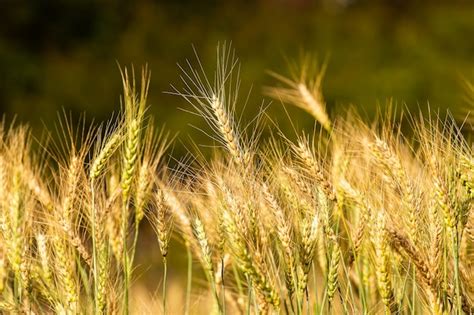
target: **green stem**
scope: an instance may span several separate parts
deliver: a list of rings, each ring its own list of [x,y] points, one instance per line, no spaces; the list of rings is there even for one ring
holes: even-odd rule
[[[457,314],[463,314],[461,302],[460,282],[459,279],[459,243],[458,239],[457,228],[455,227],[452,232],[452,241],[454,264],[455,289],[455,299],[457,310]]]
[[[314,313],[316,313],[316,310],[318,306],[317,303],[318,296],[317,287],[317,277],[315,263],[313,258],[312,264],[311,262],[311,267],[313,275],[312,277],[313,281],[313,289],[312,289],[314,292],[314,304],[312,305],[308,305],[308,308],[311,308]]]
[[[131,250],[132,250],[132,252],[130,258],[130,266],[133,266],[134,259],[136,250],[136,246],[138,241],[139,227],[139,222],[135,222],[135,231],[134,238]]]
[[[216,285],[214,280],[213,282],[213,277],[209,277],[208,275],[208,281],[209,281],[212,293],[212,294],[214,297],[215,298],[219,314],[223,314],[223,312],[219,297],[217,293],[217,290]]]
[[[416,309],[417,311],[416,297],[416,293],[417,289],[416,284],[416,270],[414,265],[411,267],[413,268],[412,273],[413,271],[412,282],[412,299],[413,303],[412,308],[412,315],[413,315],[417,314]]]
[[[347,292],[344,298],[342,291],[340,287],[337,288],[337,289],[340,301],[341,301],[341,306],[342,304],[343,310],[345,315],[350,314],[349,311],[348,307],[348,303]]]
[[[225,292],[224,275],[225,272],[224,267],[224,258],[221,258],[221,271],[220,269],[221,277],[221,281],[222,299],[222,306],[223,314],[226,314],[226,307]]]
[[[248,291],[248,296],[247,311],[247,315],[250,315],[251,313],[252,297],[252,282],[248,276],[247,275]],[[254,306],[255,308],[255,313],[258,314],[258,308],[256,304],[256,302]]]
[[[236,265],[233,263],[232,262],[232,266],[235,282],[236,282],[239,293],[239,296],[243,297],[242,296],[244,295],[243,291],[242,282],[239,275]]]
[[[122,232],[123,254],[122,252],[123,259],[124,287],[124,307],[123,311],[125,315],[129,315],[129,288],[130,276],[129,263],[127,245],[127,237],[128,217],[127,212],[128,214],[127,199],[129,198],[124,198],[122,209]]]
[[[184,314],[187,315],[189,314],[190,303],[190,299],[192,284],[192,255],[189,243],[186,243],[188,263],[187,274],[187,283],[186,296],[185,309]]]
[[[93,268],[94,290],[94,306],[93,304],[94,313],[97,313],[98,297],[98,282],[97,263],[96,234],[96,229],[95,225],[96,221],[95,195],[94,188],[94,182],[95,181],[91,180],[91,198],[92,216],[91,221],[92,237],[93,259]]]
[[[163,283],[162,288],[163,310],[163,314],[166,314],[166,291],[167,273],[167,261],[166,257],[163,257]]]

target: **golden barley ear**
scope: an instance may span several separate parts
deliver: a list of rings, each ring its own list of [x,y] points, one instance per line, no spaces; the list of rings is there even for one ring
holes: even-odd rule
[[[231,46],[224,43],[223,45],[218,45],[216,54],[217,64],[213,79],[209,78],[206,74],[196,52],[197,68],[194,68],[188,60],[187,67],[180,66],[182,73],[181,79],[185,87],[181,89],[172,86],[173,92],[170,93],[183,97],[193,108],[197,115],[205,119],[216,135],[213,139],[224,147],[230,154],[232,160],[241,166],[247,166],[250,162],[251,157],[249,149],[243,138],[242,133],[238,126],[238,121],[235,117],[235,112],[238,101],[240,83],[239,72],[239,63]]]
[[[270,75],[285,85],[285,87],[268,87],[264,89],[264,93],[278,101],[289,103],[306,111],[314,117],[316,121],[320,123],[326,131],[330,132],[332,128],[332,123],[326,111],[326,105],[322,93],[322,82],[326,69],[326,61],[320,68],[311,56],[305,56],[299,67],[295,67],[292,72],[290,78],[284,76],[270,71]]]
[[[171,222],[170,218],[169,207],[165,199],[167,197],[160,188],[153,196],[154,205],[154,209],[150,215],[151,222],[158,239],[159,246],[162,256],[165,257],[168,255],[168,249],[170,236],[171,226]]]

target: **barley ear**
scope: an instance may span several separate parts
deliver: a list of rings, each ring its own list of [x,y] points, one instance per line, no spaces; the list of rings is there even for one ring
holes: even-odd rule
[[[103,147],[97,155],[93,160],[90,170],[89,175],[90,179],[94,181],[94,180],[100,176],[105,168],[107,162],[119,146],[121,144],[122,138],[122,133],[116,132],[108,139]]]

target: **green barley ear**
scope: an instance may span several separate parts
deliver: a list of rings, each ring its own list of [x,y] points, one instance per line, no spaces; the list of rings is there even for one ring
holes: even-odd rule
[[[330,258],[330,262],[327,279],[327,288],[328,300],[331,305],[331,303],[333,298],[338,287],[338,272],[341,253],[341,250],[337,240],[335,238],[332,242],[333,246],[332,245],[332,250]]]
[[[395,300],[392,284],[391,265],[390,259],[391,257],[389,250],[389,241],[385,226],[385,215],[383,214],[383,210],[380,210],[376,215],[374,229],[373,241],[375,250],[375,263],[378,286],[380,295],[382,298],[383,303],[387,312],[394,314],[398,313],[398,306]]]
[[[97,293],[97,310],[99,314],[105,314],[107,307],[107,298],[109,287],[109,277],[111,273],[109,269],[109,252],[108,245],[105,232],[100,233],[97,241],[98,257],[98,270]]]
[[[223,216],[223,222],[225,226],[230,249],[237,259],[239,267],[245,275],[249,277],[255,287],[263,303],[260,307],[267,307],[270,303],[277,309],[281,303],[278,295],[266,275],[266,274],[262,268],[262,257],[260,253],[254,253],[250,252],[249,247],[246,241],[243,237],[241,226],[242,222],[237,211],[237,216],[225,209]]]
[[[207,236],[202,221],[197,217],[194,222],[194,233],[199,245],[201,252],[201,258],[207,277],[209,277],[209,280],[212,284],[214,281],[214,269],[212,259],[212,255],[211,250]]]
[[[301,295],[306,291],[308,283],[308,277],[312,264],[316,248],[318,235],[320,231],[319,224],[320,226],[319,218],[316,214],[311,221],[305,218],[302,223],[302,229],[301,233],[302,237],[300,252],[301,268],[301,274],[299,278],[299,290]]]
[[[126,68],[122,73],[124,92],[125,116],[125,143],[123,155],[123,159],[121,183],[124,202],[129,198],[133,179],[135,175],[135,171],[138,158],[140,154],[140,144],[142,128],[146,106],[146,102],[149,84],[150,74],[145,66],[142,72],[141,90],[139,95],[137,94],[133,69],[132,72],[132,79],[130,79]]]
[[[137,164],[141,151],[141,138],[142,128],[146,106],[146,101],[148,90],[150,73],[146,67],[142,70],[141,85],[141,90],[137,94],[133,69],[132,70],[132,79],[129,78],[127,70],[121,72],[123,81],[124,92],[125,122],[125,141],[121,169],[122,205],[120,219],[120,229],[121,241],[123,249],[122,257],[124,284],[123,288],[124,292],[123,303],[124,311],[127,315],[129,311],[129,285],[131,278],[132,268],[129,264],[133,259],[138,232],[136,227],[134,243],[132,247],[132,254],[129,258],[129,252],[127,247],[130,210],[129,206],[132,184],[135,180]]]
[[[122,177],[121,182],[123,198],[125,200],[129,198],[133,178],[135,174],[136,164],[138,158],[139,152],[140,128],[140,120],[136,118],[133,118],[128,125],[125,144],[122,171]]]
[[[92,162],[89,174],[90,179],[93,180],[97,179],[102,173],[105,168],[107,162],[122,142],[123,136],[120,132],[115,132],[105,143],[102,148]]]

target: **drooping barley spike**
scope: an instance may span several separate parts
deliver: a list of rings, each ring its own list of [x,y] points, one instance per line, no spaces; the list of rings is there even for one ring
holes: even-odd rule
[[[431,302],[433,311],[442,312],[443,308],[442,299],[438,294],[438,284],[436,278],[436,276],[425,261],[428,260],[418,250],[410,240],[402,235],[398,232],[388,227],[387,232],[390,244],[401,254],[406,254],[407,258],[413,262],[416,268],[418,277],[421,278],[423,285],[428,293],[427,295]]]
[[[298,86],[298,90],[300,94],[304,104],[305,104],[308,111],[327,131],[331,131],[331,123],[327,114],[325,110],[325,106],[320,95],[320,94],[311,93],[306,85],[301,82]]]
[[[407,257],[412,260],[416,267],[419,274],[427,285],[433,288],[436,288],[436,283],[434,278],[429,267],[426,262],[428,260],[418,250],[412,243],[410,240],[395,230],[390,228],[386,228],[388,241],[393,246],[395,250],[402,254],[406,253]]]
[[[288,88],[282,87],[274,87],[266,89],[266,93],[277,100],[290,103],[295,106],[299,107],[311,114],[327,131],[331,131],[331,122],[326,111],[326,105],[324,101],[321,89],[322,81],[325,71],[325,65],[323,65],[319,71],[315,73],[316,67],[309,60],[305,60],[299,74],[298,75],[294,75],[292,79],[283,76],[272,72],[270,74],[277,79],[288,86]]]

